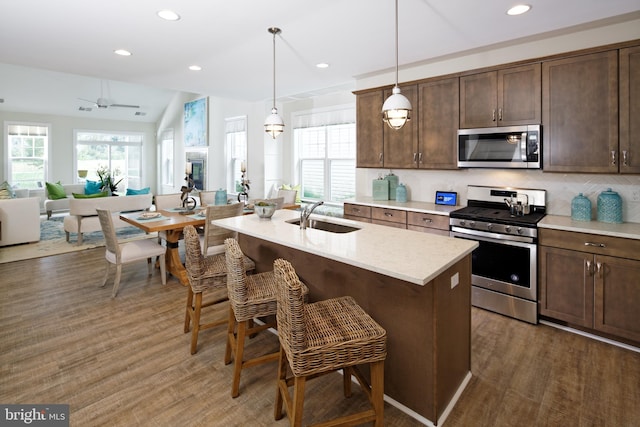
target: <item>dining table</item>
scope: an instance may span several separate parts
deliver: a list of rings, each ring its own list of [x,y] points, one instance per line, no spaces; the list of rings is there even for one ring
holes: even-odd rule
[[[148,212],[142,212],[120,213],[120,219],[149,233],[158,232],[164,232],[163,236],[166,241],[166,253],[165,257],[166,271],[176,277],[182,285],[187,286],[189,285],[187,274],[185,267],[181,260],[179,250],[179,242],[182,236],[183,228],[189,225],[196,227],[203,227],[206,222],[203,209],[198,209],[191,211],[187,211],[182,208],[172,208],[163,210]]]

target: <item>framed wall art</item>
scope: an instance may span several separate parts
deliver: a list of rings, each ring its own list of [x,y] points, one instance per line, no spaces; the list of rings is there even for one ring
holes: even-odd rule
[[[184,104],[184,143],[185,147],[204,147],[208,145],[208,98],[204,98],[189,102]]]

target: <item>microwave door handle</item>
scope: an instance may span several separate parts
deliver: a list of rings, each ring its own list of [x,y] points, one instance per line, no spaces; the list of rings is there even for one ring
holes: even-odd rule
[[[528,135],[527,133],[523,133],[521,138],[520,139],[520,149],[521,159],[524,163],[528,161],[527,149],[528,139]]]

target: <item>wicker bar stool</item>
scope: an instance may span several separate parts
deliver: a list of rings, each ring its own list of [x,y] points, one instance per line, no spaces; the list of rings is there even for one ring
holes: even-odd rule
[[[227,272],[226,267],[225,254],[221,253],[211,256],[203,256],[198,233],[193,226],[186,226],[183,231],[185,239],[186,270],[189,281],[187,292],[186,310],[184,328],[185,333],[192,331],[190,349],[191,354],[196,354],[198,335],[200,331],[227,323],[227,317],[225,316],[205,324],[200,324],[201,309],[228,301],[226,289]],[[219,291],[220,295],[216,298],[203,304],[203,295],[204,291]],[[244,257],[244,267],[249,271],[255,269],[255,264],[249,257]],[[194,325],[191,330],[191,321]]]
[[[353,425],[373,421],[376,427],[383,427],[384,362],[386,355],[386,331],[379,325],[350,297],[342,297],[306,304],[301,291],[301,284],[291,264],[282,258],[274,261],[274,272],[276,276],[278,289],[277,294],[278,306],[277,317],[280,346],[276,401],[274,414],[276,421],[283,417],[283,402],[286,408],[291,426],[301,426],[303,413],[304,393],[306,380],[331,372],[342,369],[344,393],[347,398],[351,395],[351,375],[355,376],[372,405],[372,409],[336,418],[321,425],[326,426]],[[369,364],[371,386],[355,365]],[[294,376],[287,379],[287,364]],[[289,393],[289,386],[293,386],[293,398]]]
[[[227,277],[227,285],[230,304],[225,359],[225,364],[230,364],[234,359],[234,369],[231,395],[236,398],[239,394],[240,377],[242,369],[278,359],[278,352],[267,354],[247,360],[243,360],[245,340],[246,337],[276,326],[275,317],[277,308],[275,276],[272,271],[246,275],[244,261],[245,257],[237,241],[233,238],[225,239],[225,246]],[[267,317],[271,319],[262,324],[256,324],[253,319]]]

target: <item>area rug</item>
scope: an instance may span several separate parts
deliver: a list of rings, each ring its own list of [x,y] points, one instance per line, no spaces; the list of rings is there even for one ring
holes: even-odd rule
[[[63,228],[64,215],[59,216],[53,216],[48,221],[45,216],[41,218],[40,225],[40,242],[17,245],[0,248],[0,263],[4,263],[27,259],[35,258],[85,250],[105,246],[103,235],[101,231],[84,233],[83,240],[83,244],[79,246],[76,243],[76,236],[74,232],[71,235],[70,243],[66,241],[66,235]],[[142,230],[136,227],[132,226],[118,229],[117,236],[119,241],[123,242],[148,238],[153,238],[157,239],[157,233],[147,234]]]

